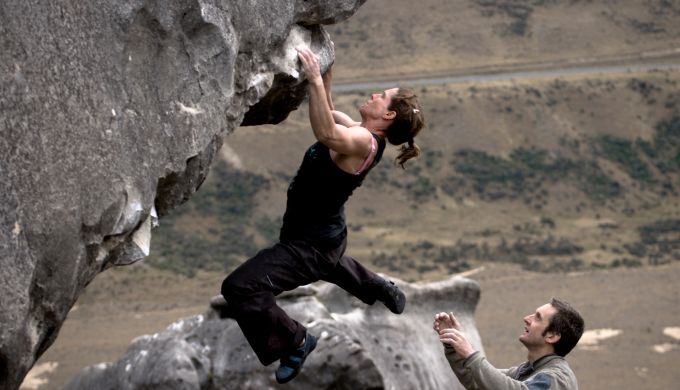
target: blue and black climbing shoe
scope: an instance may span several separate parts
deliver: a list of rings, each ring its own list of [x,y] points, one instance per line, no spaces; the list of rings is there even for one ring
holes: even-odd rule
[[[315,348],[318,340],[311,334],[307,333],[306,335],[304,344],[297,349],[290,355],[280,359],[280,364],[275,373],[276,381],[281,384],[288,382],[297,376],[301,369],[307,357]]]

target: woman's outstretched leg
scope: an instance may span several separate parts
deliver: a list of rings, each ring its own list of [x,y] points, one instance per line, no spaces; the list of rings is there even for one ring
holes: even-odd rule
[[[380,300],[389,310],[396,314],[401,314],[404,309],[406,300],[404,294],[394,283],[383,278],[368,269],[355,259],[349,256],[342,255],[333,270],[322,279],[337,285],[345,290],[365,303],[371,305]]]

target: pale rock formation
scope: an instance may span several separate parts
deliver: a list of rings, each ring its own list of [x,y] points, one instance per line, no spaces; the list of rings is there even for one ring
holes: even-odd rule
[[[482,349],[473,316],[480,294],[478,283],[462,277],[453,277],[444,281],[426,284],[412,284],[396,281],[407,297],[407,307],[402,315],[394,315],[379,303],[368,307],[338,287],[324,283],[318,287],[306,286],[280,296],[279,303],[291,316],[307,326],[308,330],[319,338],[317,347],[307,360],[300,374],[287,386],[297,389],[338,389],[357,390],[380,389],[462,389],[444,357],[443,348],[432,328],[434,314],[441,311],[454,311],[461,322],[465,332],[475,347]],[[104,363],[88,367],[67,386],[67,390],[92,389],[251,389],[256,390],[282,388],[275,383],[274,372],[278,363],[265,367],[261,365],[234,320],[220,317],[228,314],[228,310],[210,310],[205,314],[179,320],[160,333],[136,338],[123,357],[115,363]]]

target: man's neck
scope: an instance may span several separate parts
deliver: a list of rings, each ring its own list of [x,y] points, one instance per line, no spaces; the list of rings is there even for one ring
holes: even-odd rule
[[[554,354],[554,349],[552,348],[541,348],[539,349],[533,350],[529,350],[528,353],[527,360],[532,364],[541,358],[545,356]]]

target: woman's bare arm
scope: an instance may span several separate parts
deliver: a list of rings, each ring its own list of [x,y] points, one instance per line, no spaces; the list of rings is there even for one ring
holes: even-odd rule
[[[310,121],[315,137],[326,146],[340,154],[352,156],[366,156],[371,148],[372,136],[368,130],[359,126],[347,116],[338,114],[338,119],[346,123],[336,123],[336,116],[331,109],[328,97],[320,71],[318,61],[314,53],[305,47],[298,50],[298,55],[304,68],[309,84],[309,111]]]
[[[354,120],[346,114],[340,111],[334,110],[333,109],[332,113],[335,123],[338,124],[348,127],[351,127],[360,126],[360,122]]]

